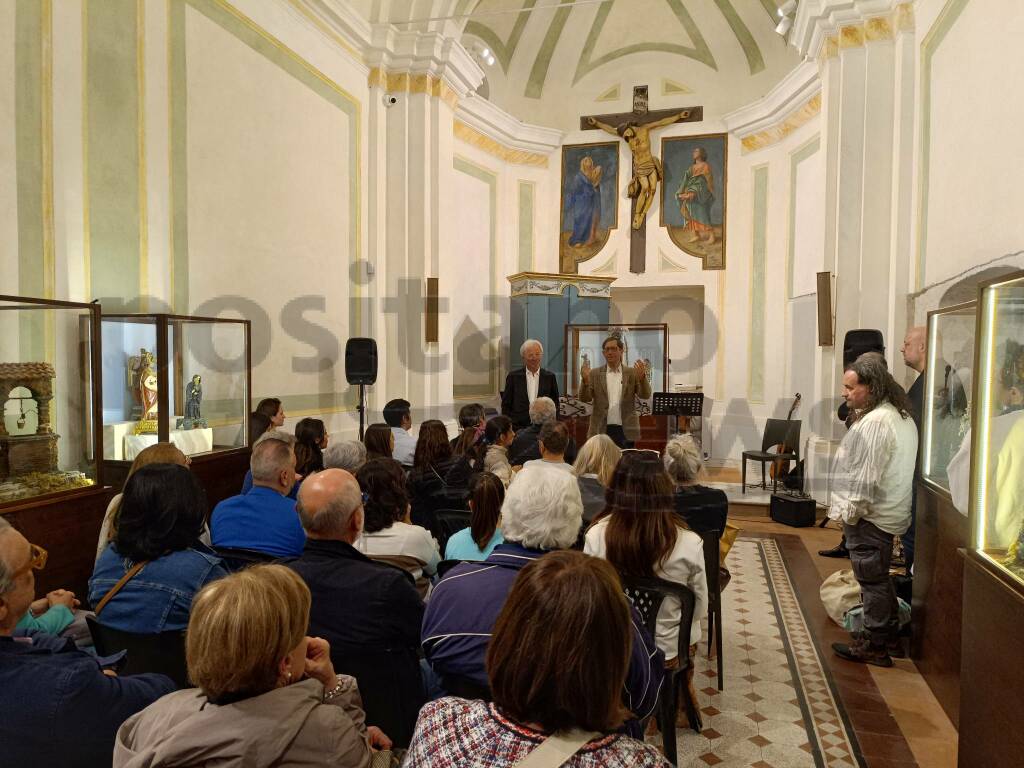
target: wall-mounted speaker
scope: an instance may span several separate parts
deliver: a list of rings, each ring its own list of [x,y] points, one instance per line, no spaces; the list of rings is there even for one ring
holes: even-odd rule
[[[376,382],[378,364],[377,357],[377,346],[375,340],[371,338],[352,338],[347,341],[345,349],[345,373],[347,381],[350,385],[372,385]]]
[[[832,277],[831,272],[817,272],[817,310],[818,346],[834,346],[833,302],[832,297]]]

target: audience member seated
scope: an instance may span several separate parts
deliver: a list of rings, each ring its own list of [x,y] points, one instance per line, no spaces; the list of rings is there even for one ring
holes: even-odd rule
[[[273,428],[270,419],[262,413],[254,412],[250,416],[250,430],[249,441],[250,445],[255,445],[259,438],[268,431]],[[246,472],[240,492],[243,495],[249,492],[253,485],[251,469]],[[296,483],[288,493],[289,498],[296,499],[298,490],[298,483]],[[283,412],[281,421],[283,421]]]
[[[584,508],[583,515],[584,523],[588,525],[598,513],[602,512],[606,504],[606,491],[621,455],[622,451],[607,434],[598,434],[589,438],[580,449],[576,460],[573,466],[573,470],[577,477]]]
[[[285,563],[302,577],[312,593],[309,633],[328,640],[335,669],[358,680],[368,721],[377,724],[398,746],[407,747],[423,696],[418,650],[424,606],[407,572],[369,559],[353,547],[363,527],[364,511],[359,484],[350,473],[336,469],[327,469],[303,483],[297,509],[308,539],[301,557]]]
[[[728,500],[724,491],[699,484],[705,473],[704,466],[700,451],[692,436],[686,434],[673,437],[666,446],[664,457],[664,467],[675,484],[675,508],[678,515],[688,522],[688,526],[698,531],[716,529],[722,533],[728,509]],[[721,509],[721,515],[718,519],[706,521],[693,520],[690,513],[696,507],[714,506]]]
[[[265,398],[258,403],[255,412],[266,416],[270,421],[270,427],[274,429],[279,429],[283,427],[286,416],[280,399],[276,398]]]
[[[324,469],[323,451],[328,445],[329,437],[322,419],[304,418],[297,423],[295,430],[296,442],[295,446],[296,462],[296,472],[302,478]]]
[[[581,525],[582,505],[575,477],[569,473],[531,467],[523,470],[507,492],[502,509],[502,531],[505,540],[482,562],[457,564],[435,587],[427,607],[422,630],[423,648],[432,669],[441,679],[443,688],[452,694],[471,693],[478,695],[486,693],[488,682],[485,659],[492,632],[513,583],[523,568],[549,551],[568,548],[575,542]],[[634,618],[631,662],[623,697],[624,705],[641,720],[654,710],[663,674],[664,657],[644,631],[639,620]],[[593,676],[602,677],[608,672],[594,662]]]
[[[529,461],[541,458],[538,441],[541,428],[547,422],[557,420],[557,409],[554,401],[547,397],[537,397],[529,407],[531,426],[518,430],[509,451],[509,461],[512,466],[520,466]],[[575,461],[577,453],[575,441],[570,436],[565,451],[565,460],[571,464]]]
[[[475,448],[476,465],[481,466],[483,471],[491,473],[497,476],[507,488],[514,474],[508,458],[508,451],[515,437],[515,432],[509,417],[499,415],[493,417],[486,422],[481,439]]]
[[[138,453],[132,463],[125,481],[125,485],[141,467],[153,464],[174,464],[186,467],[190,466],[190,459],[176,446],[168,441],[148,446]],[[115,535],[117,526],[116,520],[123,493],[117,493],[109,503],[101,527],[95,557],[97,561]],[[209,536],[206,532],[206,543],[209,544]]]
[[[445,560],[468,560],[477,561],[484,560],[491,554],[495,547],[504,541],[500,527],[501,509],[505,495],[505,487],[500,478],[489,472],[482,472],[474,476],[471,482],[469,504],[471,510],[470,527],[458,531],[448,539],[445,552]]]
[[[465,508],[468,485],[472,470],[466,457],[453,455],[444,424],[437,420],[426,420],[420,426],[413,468],[408,477],[408,488],[412,504],[412,521],[430,530],[436,536],[440,535],[435,515],[437,510],[449,508]]]
[[[75,619],[73,611],[80,605],[80,601],[76,598],[75,593],[64,589],[58,589],[50,592],[44,597],[32,602],[28,610],[18,622],[15,628],[19,635],[34,632],[40,632],[55,636],[59,635],[71,625]]]
[[[102,624],[124,631],[143,634],[186,629],[193,597],[205,584],[228,575],[220,558],[198,540],[203,527],[207,507],[205,496],[198,482],[188,469],[172,464],[153,464],[140,468],[126,484],[114,538],[97,561],[89,585],[89,600]]]
[[[691,658],[695,653],[701,634],[700,620],[707,613],[708,599],[702,539],[687,528],[674,513],[673,483],[663,467],[661,457],[654,451],[631,449],[624,450],[612,478],[608,493],[608,506],[596,519],[586,533],[584,551],[588,554],[607,559],[622,576],[655,577],[685,585],[695,593],[696,601],[689,637]],[[667,597],[658,613],[656,641],[671,665],[677,661],[680,613],[679,600]],[[692,687],[692,666],[688,674],[688,684]]]
[[[214,509],[211,521],[213,547],[255,550],[276,557],[298,556],[303,548],[305,537],[295,509],[295,503],[288,495],[296,483],[294,437],[282,431],[272,430],[264,434],[253,447],[250,465],[254,481],[253,487],[249,492],[223,500]]]
[[[386,423],[376,423],[371,425],[365,430],[363,441],[366,451],[366,459],[385,458],[392,459],[395,445],[395,438],[391,428]]]
[[[405,486],[404,472],[398,463],[391,459],[373,459],[364,464],[355,475],[365,498],[364,504],[365,520],[362,533],[353,545],[362,553],[376,560],[388,562],[408,570],[425,595],[429,577],[435,574],[440,557],[436,542],[425,528],[409,523],[410,505]]]
[[[568,429],[563,423],[556,421],[547,421],[541,427],[536,444],[541,458],[529,460],[523,464],[523,468],[536,466],[573,473],[573,466],[566,462],[565,452],[569,439]]]
[[[117,732],[112,764],[117,768],[199,765],[292,766],[343,766],[347,768],[369,768],[373,746],[390,747],[387,737],[376,728],[366,726],[355,679],[335,673],[327,640],[306,636],[310,612],[310,592],[298,575],[282,565],[256,565],[206,587],[196,598],[186,643],[189,678],[199,687],[170,694],[126,721]]]
[[[173,682],[161,674],[144,674],[118,679],[113,670],[106,671],[100,666],[107,661],[77,650],[72,641],[34,633],[15,639],[11,634],[34,600],[35,590],[34,571],[44,567],[47,552],[31,544],[0,516],[0,713],[0,746],[4,766],[60,766],[64,768],[91,768],[109,764],[115,733],[123,721],[173,689]]]
[[[617,733],[630,715],[621,698],[634,641],[629,605],[615,571],[605,562],[574,552],[555,552],[532,562],[521,570],[495,622],[486,660],[493,703],[446,697],[429,703],[422,709],[413,741],[404,763],[407,768],[442,768],[466,765],[513,768],[552,733],[581,732],[574,755],[549,762],[573,768],[608,766],[668,768],[668,764],[655,747]]]
[[[367,460],[367,451],[364,444],[355,440],[346,440],[332,443],[324,452],[324,464],[325,468],[341,469],[354,474]]]
[[[480,403],[465,404],[459,409],[458,420],[460,431],[458,435],[450,441],[454,455],[458,456],[468,454],[475,455],[473,450],[483,435],[486,422],[484,407]],[[474,464],[476,459],[471,459]]]
[[[416,439],[411,434],[412,421],[411,416],[411,405],[409,401],[402,399],[393,399],[384,406],[383,413],[385,421],[393,435],[392,452],[391,457],[406,467],[412,467],[416,444]]]

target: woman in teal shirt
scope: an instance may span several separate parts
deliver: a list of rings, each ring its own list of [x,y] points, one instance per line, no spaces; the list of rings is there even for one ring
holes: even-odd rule
[[[471,512],[471,526],[452,535],[447,542],[444,559],[481,561],[486,559],[496,546],[504,541],[499,525],[502,505],[505,493],[504,483],[494,474],[489,472],[480,472],[471,483],[469,504]]]

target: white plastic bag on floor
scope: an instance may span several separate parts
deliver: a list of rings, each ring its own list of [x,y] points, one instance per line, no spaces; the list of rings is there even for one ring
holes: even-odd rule
[[[855,606],[861,603],[860,587],[855,578],[852,570],[846,569],[834,573],[824,580],[820,588],[820,596],[825,609],[830,618],[840,626],[844,626],[844,615]]]

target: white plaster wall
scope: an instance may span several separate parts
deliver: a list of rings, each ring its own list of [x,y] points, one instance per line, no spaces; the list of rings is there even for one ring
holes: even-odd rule
[[[0,293],[11,294],[17,293],[18,277],[17,175],[16,170],[15,91],[15,4],[11,2],[0,3],[0,169],[6,169],[0,176],[0,272],[4,289]],[[0,319],[0,329],[4,329],[4,321]],[[9,339],[9,333],[3,333],[2,338]]]
[[[791,266],[792,297],[804,296],[816,292],[816,273],[823,270],[825,206],[824,183],[824,152],[819,148],[813,154],[795,166],[792,195],[794,199],[794,230],[791,234],[792,241],[793,262]]]
[[[931,109],[919,115],[919,138],[928,148],[928,161],[919,174],[927,195],[920,237],[926,238],[920,285],[927,286],[959,274],[969,268],[1024,248],[1024,218],[1018,214],[1024,206],[1024,191],[1014,170],[1024,166],[1024,144],[1020,139],[1020,120],[1024,110],[1024,91],[1017,85],[1024,80],[1024,56],[1020,55],[1019,42],[1024,34],[1024,6],[1016,0],[959,0],[951,5],[964,8],[933,51],[930,84],[924,82]],[[918,11],[919,30],[923,40],[944,3],[927,0]]]

